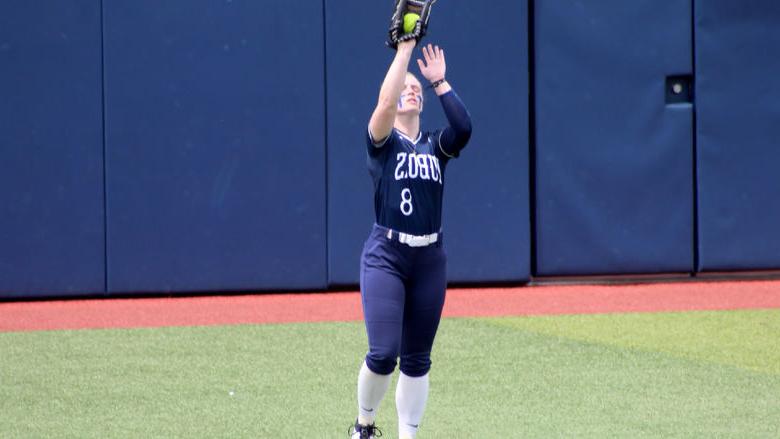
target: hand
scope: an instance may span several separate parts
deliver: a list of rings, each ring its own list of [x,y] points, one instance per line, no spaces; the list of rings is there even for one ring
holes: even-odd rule
[[[429,44],[427,46],[423,46],[421,49],[425,61],[418,59],[417,62],[422,75],[431,83],[445,78],[446,66],[444,51],[437,46]]]

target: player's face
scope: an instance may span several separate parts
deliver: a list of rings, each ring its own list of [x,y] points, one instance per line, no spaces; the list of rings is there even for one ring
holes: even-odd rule
[[[423,105],[423,95],[422,86],[415,76],[408,74],[406,74],[404,88],[399,99],[398,106],[398,114],[418,114],[422,111]]]

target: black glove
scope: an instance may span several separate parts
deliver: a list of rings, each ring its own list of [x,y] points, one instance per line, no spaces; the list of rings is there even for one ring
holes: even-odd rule
[[[395,0],[395,6],[390,25],[387,46],[395,50],[400,42],[412,40],[418,43],[426,34],[431,7],[438,0]],[[420,16],[413,30],[408,33],[404,33],[404,16],[408,13],[415,13]]]

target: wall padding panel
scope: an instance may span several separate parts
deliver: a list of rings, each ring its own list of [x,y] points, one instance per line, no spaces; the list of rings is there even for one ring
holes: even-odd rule
[[[697,146],[699,225],[699,271],[780,269],[780,128],[780,3],[768,0],[749,0],[737,2],[722,0],[695,1],[697,98]]]
[[[324,61],[322,2],[305,0],[275,2],[190,0],[128,1],[105,1],[107,174],[108,220],[108,283],[110,292],[253,290],[319,288],[326,287]]]
[[[105,292],[104,236],[100,2],[95,0],[42,0],[0,2],[0,118],[3,127],[0,131],[0,298],[94,294]]]
[[[536,2],[535,40],[536,44],[536,202],[537,274],[542,276],[689,272],[693,267],[693,182],[692,105],[680,103],[666,105],[666,76],[692,74],[691,5],[689,0],[655,1],[631,1],[609,0],[594,2],[566,1]]]

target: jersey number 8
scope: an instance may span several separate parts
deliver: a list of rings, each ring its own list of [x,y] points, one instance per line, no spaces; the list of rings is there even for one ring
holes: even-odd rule
[[[410,216],[413,211],[411,190],[408,188],[404,188],[401,192],[401,200],[400,208],[402,213],[406,216]]]

